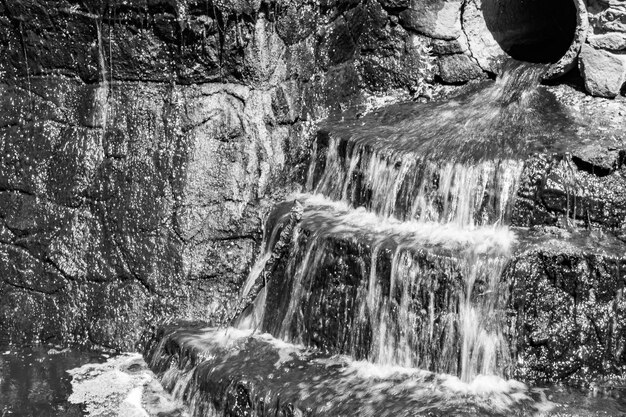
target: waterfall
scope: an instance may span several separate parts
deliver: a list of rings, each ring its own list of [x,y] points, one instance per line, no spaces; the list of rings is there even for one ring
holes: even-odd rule
[[[344,158],[339,156],[337,150],[342,146],[341,141],[333,138],[329,143],[325,169],[316,185],[309,188],[310,192],[321,194],[333,199],[347,202],[354,206],[363,206],[372,211],[386,217],[392,216],[402,220],[417,219],[445,223],[455,223],[462,226],[502,223],[506,220],[523,166],[523,162],[509,159],[496,161],[488,160],[473,164],[454,162],[436,162],[427,160],[412,153],[400,154],[377,151],[353,145]]]
[[[524,153],[534,151],[532,137],[538,130],[527,116],[527,105],[532,99],[545,66],[510,62],[498,80],[477,87],[447,102],[386,108],[381,114],[344,122],[320,131],[314,143],[303,194],[291,195],[271,213],[266,222],[258,258],[242,286],[235,318],[224,328],[164,326],[147,349],[152,368],[162,373],[165,387],[188,402],[195,415],[221,415],[222,410],[236,410],[235,415],[417,415],[434,412],[438,415],[504,415],[547,407],[518,382],[504,380],[513,374],[508,307],[510,284],[502,276],[517,245],[517,236],[508,226],[524,166]]]
[[[480,375],[510,375],[511,361],[506,332],[506,308],[508,285],[500,280],[517,238],[507,227],[524,163],[513,155],[525,145],[526,107],[546,66],[510,62],[497,82],[457,99],[423,108],[423,112],[401,120],[396,132],[385,126],[366,126],[360,130],[351,125],[348,134],[340,129],[334,134],[321,135],[314,144],[304,194],[293,198],[304,205],[304,214],[291,239],[291,247],[282,260],[281,276],[273,276],[260,296],[265,306],[261,329],[290,342],[308,345],[389,366],[413,367],[457,375],[468,382]],[[517,131],[517,144],[501,133]],[[489,153],[492,148],[510,152]],[[267,252],[259,261],[266,262]]]
[[[515,241],[515,235],[505,227],[483,226],[472,229],[460,227],[453,223],[444,224],[418,221],[401,221],[381,216],[318,196],[300,195],[304,210],[301,221],[292,238],[292,247],[283,261],[282,275],[269,281],[266,295],[267,308],[261,329],[288,341],[308,345],[385,365],[419,368],[459,375],[468,381],[480,374],[505,376],[510,363],[505,337],[502,333],[507,287],[499,278]]]

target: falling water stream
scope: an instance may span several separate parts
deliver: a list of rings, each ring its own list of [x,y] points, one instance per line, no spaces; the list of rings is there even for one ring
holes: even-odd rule
[[[542,146],[558,147],[553,130],[564,132],[563,122],[541,123],[551,115],[537,90],[546,65],[509,61],[497,81],[484,84],[449,101],[382,110],[377,117],[349,120],[319,134],[313,146],[304,193],[291,196],[272,213],[265,229],[262,251],[242,288],[237,313],[230,329],[168,330],[152,351],[152,367],[164,371],[164,386],[188,401],[197,414],[220,414],[206,395],[223,395],[212,382],[203,385],[197,381],[231,380],[227,392],[235,392],[250,380],[258,380],[266,390],[259,402],[246,403],[250,410],[280,410],[281,398],[298,398],[300,410],[322,415],[543,415],[550,403],[542,390],[530,392],[524,385],[511,380],[513,366],[507,324],[509,285],[502,275],[518,239],[508,225],[524,164],[524,157]],[[199,349],[204,362],[189,359],[172,368],[169,358],[157,354],[174,339],[182,351]]]
[[[285,300],[277,300],[271,309],[279,314],[265,314],[261,329],[289,341],[314,345],[384,365],[413,367],[459,375],[466,383],[479,375],[509,376],[510,359],[503,329],[507,291],[500,279],[516,236],[505,227],[524,162],[510,158],[461,158],[452,152],[445,162],[431,159],[441,149],[492,140],[484,134],[498,127],[525,124],[527,104],[546,66],[511,62],[498,80],[487,88],[467,98],[463,106],[448,102],[410,118],[406,125],[414,126],[411,138],[405,125],[402,140],[389,133],[384,140],[356,137],[347,140],[328,139],[323,165],[317,155],[313,156],[306,188],[310,194],[296,197],[304,206],[302,222],[293,239],[284,276],[273,278],[282,285],[269,284],[269,293],[278,291]],[[337,257],[354,255],[342,253],[337,241],[360,248],[359,262],[348,266],[347,276],[358,281],[355,291],[345,297],[341,308],[334,305],[333,294],[316,291],[331,284],[323,277],[335,266]],[[349,326],[313,325],[314,320],[324,321],[324,314],[341,314]],[[269,257],[270,246],[252,271],[244,289],[245,296]],[[320,340],[319,332],[337,343]],[[388,253],[387,259],[380,259],[383,252]]]

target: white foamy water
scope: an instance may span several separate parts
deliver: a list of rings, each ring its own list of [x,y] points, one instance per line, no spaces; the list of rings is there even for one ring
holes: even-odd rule
[[[367,403],[387,404],[394,407],[403,404],[410,406],[408,415],[419,415],[434,410],[473,410],[480,409],[495,413],[504,414],[520,407],[536,410],[549,410],[549,404],[537,403],[530,397],[528,388],[522,383],[493,376],[478,375],[466,383],[454,376],[431,372],[415,368],[375,364],[368,361],[357,361],[345,356],[317,358],[317,352],[300,345],[287,343],[268,334],[242,332],[235,329],[222,329],[208,328],[196,336],[198,341],[193,349],[203,349],[206,355],[211,357],[224,373],[231,365],[235,371],[243,364],[248,363],[248,353],[236,354],[253,339],[277,353],[279,359],[273,366],[277,375],[290,376],[299,388],[301,399],[319,396],[327,396],[333,400],[318,407],[317,412],[326,411],[332,415],[338,405],[354,400],[355,389],[361,392],[368,401],[359,405],[361,413],[368,409]],[[163,381],[177,397],[187,396],[192,409],[212,410],[213,415],[220,415],[212,403],[206,404],[195,387],[195,368],[179,368],[173,365],[165,373]],[[281,395],[277,391],[264,397],[267,405],[272,403],[272,395]],[[177,339],[185,350],[192,340]],[[329,372],[319,372],[320,366]],[[283,386],[279,381],[277,387]]]
[[[377,115],[333,126],[319,138],[314,145],[305,190],[349,203],[353,206],[362,206],[382,216],[392,216],[402,220],[416,220],[455,223],[462,226],[497,224],[506,222],[515,199],[519,179],[523,169],[523,156],[530,151],[542,135],[543,126],[538,117],[539,110],[530,108],[545,66],[512,61],[506,64],[498,80],[454,99],[443,102],[391,108]]]
[[[83,404],[88,416],[95,417],[99,416],[138,417],[153,417],[167,415],[190,416],[181,402],[174,400],[171,394],[165,392],[153,373],[148,368],[141,355],[136,353],[128,353],[111,358],[105,363],[88,364],[68,371],[72,378],[72,393],[67,401],[76,404]]]
[[[324,320],[326,302],[332,303],[335,294],[324,295],[317,305],[308,305],[312,288],[320,277],[320,269],[329,261],[342,254],[333,252],[333,242],[344,240],[363,247],[363,271],[352,279],[361,279],[356,297],[345,301],[353,307],[348,312],[352,326],[333,328],[340,333],[332,336],[350,341],[342,347],[346,353],[355,354],[364,350],[364,337],[368,338],[367,358],[377,364],[422,368],[459,374],[466,382],[479,374],[487,374],[506,367],[509,360],[504,336],[499,329],[502,305],[508,294],[505,285],[501,285],[499,278],[516,241],[515,234],[504,226],[472,226],[462,227],[457,224],[416,221],[401,221],[369,212],[362,208],[354,209],[346,202],[337,202],[320,195],[298,194],[290,196],[304,206],[300,227],[294,231],[290,253],[282,279],[289,282],[289,294],[284,296],[277,323],[262,324],[265,313],[267,292],[262,291],[247,314],[241,317],[238,324],[241,329],[263,329],[291,342],[304,343],[308,330],[301,325],[304,313],[312,320]],[[379,274],[379,254],[390,251],[390,276]],[[443,292],[449,293],[443,299],[439,296]]]
[[[305,214],[303,218],[304,225],[315,225],[318,232],[340,236],[369,235],[375,240],[395,239],[399,243],[408,246],[440,246],[447,249],[454,249],[467,248],[478,254],[494,254],[501,255],[508,254],[517,240],[515,233],[505,226],[463,227],[453,223],[424,222],[420,221],[400,221],[393,218],[381,216],[371,212],[362,207],[354,209],[347,203],[335,201],[318,194],[295,194],[289,197],[301,201],[305,206]]]
[[[307,190],[354,206],[365,205],[371,211],[383,216],[407,220],[419,220],[427,222],[453,223],[460,226],[468,226],[503,223],[511,208],[523,168],[523,162],[511,159],[482,161],[469,163],[431,161],[411,152],[398,153],[385,150],[371,150],[357,144],[346,150],[347,156],[340,156],[337,149],[343,144],[340,139],[330,138],[326,158],[326,165],[321,177],[315,186],[310,180]],[[309,176],[315,171],[311,167]]]
[[[500,278],[518,239],[506,225],[513,207],[524,164],[516,155],[525,145],[525,135],[518,145],[516,135],[533,126],[525,112],[544,70],[544,66],[509,62],[497,82],[456,100],[415,108],[420,111],[402,118],[369,116],[362,123],[346,124],[319,136],[314,146],[305,189],[308,193],[290,196],[305,205],[301,221],[294,233],[288,259],[283,261],[284,276],[280,276],[282,298],[266,292],[254,304],[255,317],[265,317],[261,307],[272,296],[273,323],[247,319],[247,328],[263,322],[262,328],[290,342],[330,344],[338,351],[382,365],[425,369],[457,375],[467,384],[479,375],[506,375],[512,368],[505,330],[508,287]],[[270,256],[265,252],[259,259],[259,267],[264,268]],[[242,292],[247,295],[252,285],[250,277]],[[256,264],[249,277],[260,275]]]

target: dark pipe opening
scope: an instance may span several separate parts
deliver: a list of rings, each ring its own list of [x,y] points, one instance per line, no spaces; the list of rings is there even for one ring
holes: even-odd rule
[[[558,61],[567,51],[574,40],[577,23],[577,11],[573,0],[482,0],[482,9],[486,24],[492,34],[503,50],[516,60],[539,63],[553,63]]]

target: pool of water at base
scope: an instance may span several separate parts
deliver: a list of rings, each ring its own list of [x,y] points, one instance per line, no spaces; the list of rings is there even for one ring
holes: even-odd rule
[[[93,352],[85,352],[74,349],[63,349],[58,347],[12,348],[3,347],[0,351],[0,417],[32,416],[45,417],[70,417],[87,415],[83,405],[69,403],[68,398],[72,392],[71,377],[67,371],[89,363],[104,363],[109,355]],[[534,417],[626,417],[626,387],[614,388],[610,390],[587,390],[563,386],[530,387],[530,396],[547,406],[531,415]]]
[[[88,363],[103,363],[107,357],[101,353],[90,352],[51,346],[29,348],[0,347],[0,417],[32,416],[45,417],[70,417],[86,415],[83,405],[69,403],[68,399],[72,391],[71,376],[67,371],[81,366]]]

